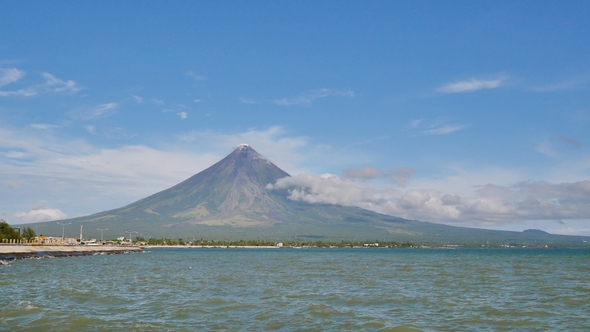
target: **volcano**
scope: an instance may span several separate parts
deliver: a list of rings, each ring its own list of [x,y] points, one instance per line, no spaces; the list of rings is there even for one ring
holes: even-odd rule
[[[548,243],[578,241],[582,242],[582,237],[563,236],[530,232],[510,232],[456,227],[389,216],[358,208],[327,204],[315,204],[289,199],[290,189],[269,189],[277,180],[291,176],[246,144],[241,144],[230,154],[216,164],[172,187],[120,208],[68,220],[74,224],[86,225],[87,235],[92,236],[95,228],[108,229],[109,233],[121,236],[133,230],[144,237],[165,238],[195,238],[225,240],[254,239],[275,240],[308,240],[312,239],[330,241],[348,240],[359,241],[373,240],[408,241],[427,243],[521,243],[529,241],[544,241]],[[47,231],[61,232],[62,228],[53,222],[44,223]]]
[[[104,212],[91,216],[95,221],[114,218],[128,220],[148,220],[152,219],[167,220],[166,227],[179,228],[191,225],[229,225],[237,227],[262,226],[270,226],[276,222],[284,219],[284,210],[281,205],[282,200],[277,197],[274,193],[266,189],[266,185],[289,175],[257,152],[247,144],[242,144],[229,155],[209,168],[170,188],[121,208]]]

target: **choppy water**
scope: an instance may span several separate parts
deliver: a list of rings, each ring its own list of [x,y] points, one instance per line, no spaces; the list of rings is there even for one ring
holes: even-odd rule
[[[213,330],[240,331],[274,330],[285,331],[342,330],[392,331],[539,331],[543,330],[590,331],[590,250],[478,250],[474,249],[442,250],[324,249],[153,249],[143,254],[78,257],[16,261],[0,269],[0,331],[106,331],[123,329],[134,331],[190,331]]]

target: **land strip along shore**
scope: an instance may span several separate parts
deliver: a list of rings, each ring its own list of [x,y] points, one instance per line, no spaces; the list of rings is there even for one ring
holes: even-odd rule
[[[133,252],[140,252],[144,250],[143,247],[129,246],[83,246],[55,245],[0,245],[0,260],[9,260],[39,257],[49,257],[47,256],[60,257],[90,255],[100,253],[111,254],[115,254]]]
[[[194,248],[232,248],[253,249],[275,249],[282,248],[279,246],[251,246],[229,245],[146,245],[142,247],[146,249],[159,248],[183,248],[187,249]]]

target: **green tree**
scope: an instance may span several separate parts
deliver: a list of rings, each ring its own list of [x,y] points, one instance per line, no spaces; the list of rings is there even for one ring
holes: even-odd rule
[[[5,239],[20,239],[21,237],[19,233],[12,227],[9,225],[7,221],[3,220],[0,219],[0,240]]]
[[[29,241],[33,240],[36,236],[36,232],[30,227],[24,227],[21,233],[21,236]]]

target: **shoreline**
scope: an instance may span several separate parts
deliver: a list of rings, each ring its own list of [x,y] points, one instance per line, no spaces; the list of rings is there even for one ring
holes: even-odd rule
[[[203,248],[207,249],[208,248],[231,248],[250,249],[254,248],[255,249],[279,249],[284,247],[274,246],[249,246],[227,245],[229,246],[221,245],[146,245],[142,248],[148,249],[171,248],[196,249],[195,248],[199,249]]]
[[[60,257],[79,256],[99,254],[118,254],[132,252],[142,252],[144,247],[122,246],[78,246],[56,245],[0,245],[0,260],[4,260],[8,261],[31,258],[44,257]]]

